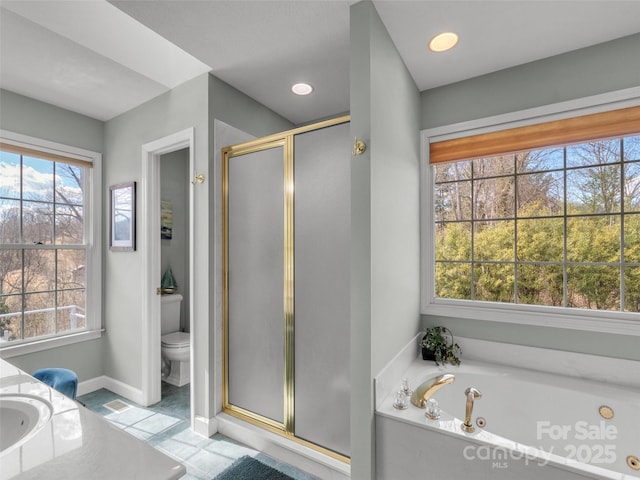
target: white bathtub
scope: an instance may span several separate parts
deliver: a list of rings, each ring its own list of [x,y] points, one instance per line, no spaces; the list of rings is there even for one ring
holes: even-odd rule
[[[397,410],[392,407],[395,391],[391,391],[377,403],[376,428],[376,470],[378,479],[400,480],[409,479],[512,479],[516,480],[533,479],[573,480],[588,478],[625,480],[640,479],[640,472],[627,466],[627,456],[640,457],[640,391],[633,387],[622,387],[561,375],[550,374],[464,359],[461,367],[436,367],[433,363],[417,360],[401,375],[409,378],[410,386],[415,387],[427,379],[446,373],[453,373],[456,377],[454,383],[444,386],[433,395],[443,411],[439,420],[428,420],[424,415],[425,410],[409,404],[408,410]],[[465,414],[465,389],[475,386],[483,396],[474,403],[472,422],[476,432],[466,433],[461,427]],[[613,409],[614,417],[607,421],[600,416],[599,409],[603,404]],[[479,417],[487,423],[481,429],[476,423]]]

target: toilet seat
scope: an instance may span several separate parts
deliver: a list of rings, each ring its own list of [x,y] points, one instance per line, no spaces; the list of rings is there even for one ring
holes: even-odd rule
[[[190,346],[190,334],[186,332],[174,332],[161,336],[161,343],[162,347],[169,348],[181,348]]]

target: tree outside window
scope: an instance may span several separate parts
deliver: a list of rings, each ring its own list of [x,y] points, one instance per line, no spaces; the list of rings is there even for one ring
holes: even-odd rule
[[[84,231],[84,191],[86,168],[75,164],[48,160],[2,151],[0,155],[0,330],[7,331],[9,340],[20,340],[86,328],[85,305],[87,249]]]
[[[434,165],[435,297],[600,310],[640,312],[640,135],[597,141],[460,162]]]

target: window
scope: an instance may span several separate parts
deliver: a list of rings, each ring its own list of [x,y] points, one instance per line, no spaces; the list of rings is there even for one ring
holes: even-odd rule
[[[435,165],[435,221],[436,297],[608,310],[640,312],[640,136],[616,139],[439,165]]]
[[[497,308],[505,304],[522,312],[575,312],[592,314],[640,312],[640,106],[627,109],[443,141],[430,143],[431,235],[429,245],[431,258],[430,303]],[[607,133],[598,132],[598,124],[604,124]],[[611,136],[611,124],[621,134]]]
[[[100,222],[96,215],[96,197],[93,193],[95,180],[94,163],[99,161],[99,155],[57,145],[67,150],[53,150],[50,143],[28,138],[29,144],[14,139],[24,137],[4,132],[0,149],[0,330],[3,348],[100,329],[99,306],[99,255],[94,229]]]

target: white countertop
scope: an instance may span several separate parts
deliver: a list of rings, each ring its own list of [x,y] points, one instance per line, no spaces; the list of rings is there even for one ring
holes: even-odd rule
[[[148,479],[169,480],[181,478],[187,472],[183,465],[108,422],[98,415],[21,371],[4,360],[0,359],[0,394],[15,393],[32,395],[46,399],[53,407],[53,417],[39,432],[22,445],[7,449],[0,453],[0,479],[48,479],[90,479],[95,480]]]

